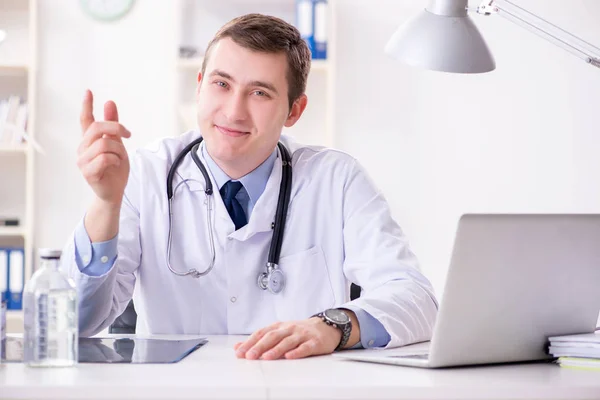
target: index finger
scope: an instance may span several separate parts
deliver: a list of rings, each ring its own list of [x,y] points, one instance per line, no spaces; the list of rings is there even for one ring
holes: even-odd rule
[[[124,127],[116,122],[104,121],[93,122],[85,133],[80,144],[80,149],[84,149],[90,146],[95,141],[101,138],[106,137],[120,142],[122,137],[127,138],[131,136],[131,133]]]
[[[93,95],[90,90],[86,90],[83,101],[82,106],[80,117],[80,122],[83,135],[89,127],[94,121],[93,110]]]

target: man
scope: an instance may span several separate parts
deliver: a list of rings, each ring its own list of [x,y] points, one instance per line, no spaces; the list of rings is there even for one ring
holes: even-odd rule
[[[78,282],[81,336],[99,333],[120,315],[133,296],[136,308],[138,332],[184,334],[252,334],[247,340],[235,346],[237,356],[252,359],[302,358],[348,348],[399,346],[430,339],[437,309],[431,284],[418,270],[417,263],[399,226],[392,220],[387,203],[354,158],[336,150],[301,145],[281,136],[282,128],[294,125],[308,104],[305,90],[311,55],[296,28],[275,17],[252,14],[233,19],[220,30],[208,46],[197,87],[199,132],[190,132],[137,151],[131,163],[121,140],[131,135],[119,122],[115,103],[105,103],[105,121],[94,121],[91,92],[86,92],[81,117],[83,135],[77,164],[96,196],[65,250],[64,259],[71,276]],[[280,138],[292,156],[293,179],[278,269],[286,276],[284,290],[277,294],[259,288],[257,277],[264,271],[271,242],[282,173],[282,153],[276,148]],[[185,156],[173,176],[171,216],[166,191],[168,172],[178,154],[201,134],[204,140],[197,150]],[[205,164],[215,189],[208,200],[204,178],[192,155]],[[350,281],[364,289],[359,299],[349,301]],[[197,269],[203,276],[185,275],[189,269]]]

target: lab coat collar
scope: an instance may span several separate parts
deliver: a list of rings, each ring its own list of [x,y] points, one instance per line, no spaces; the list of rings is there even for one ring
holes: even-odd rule
[[[264,191],[256,203],[247,225],[235,231],[233,223],[224,205],[218,189],[218,185],[212,173],[207,171],[213,185],[213,200],[215,219],[219,218],[219,223],[229,223],[231,228],[226,230],[231,232],[230,237],[239,240],[245,241],[257,233],[272,231],[272,224],[274,220],[282,175],[282,168],[281,155],[277,148],[277,155]],[[192,192],[205,190],[205,184],[203,176],[190,155],[186,155],[179,166],[175,175],[173,185],[174,190],[182,182]],[[181,135],[182,145],[178,152],[189,143],[201,135],[196,131]],[[200,151],[199,158],[206,165],[206,160]],[[184,188],[180,188],[175,192],[174,196]],[[177,154],[173,154],[173,161],[177,155]]]

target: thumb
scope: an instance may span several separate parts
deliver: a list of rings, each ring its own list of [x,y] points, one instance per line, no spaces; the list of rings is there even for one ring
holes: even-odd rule
[[[119,121],[118,112],[116,104],[112,101],[107,101],[104,106],[104,117],[106,121],[112,121],[117,122]]]
[[[82,106],[80,117],[80,121],[82,133],[85,133],[89,126],[94,122],[93,109],[93,95],[90,90],[86,90],[83,101]]]

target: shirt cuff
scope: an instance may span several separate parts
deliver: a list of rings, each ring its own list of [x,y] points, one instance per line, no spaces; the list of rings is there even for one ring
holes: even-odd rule
[[[350,305],[346,305],[342,308],[346,308],[354,312],[357,318],[360,328],[360,341],[351,349],[366,348],[364,349],[383,347],[387,345],[391,339],[391,338],[387,331],[381,323],[367,312],[360,308]]]
[[[74,238],[75,244],[75,256],[77,265],[80,271],[89,276],[101,276],[110,271],[117,257],[118,235],[110,240],[102,242],[92,243],[86,230],[82,219],[75,232]]]

